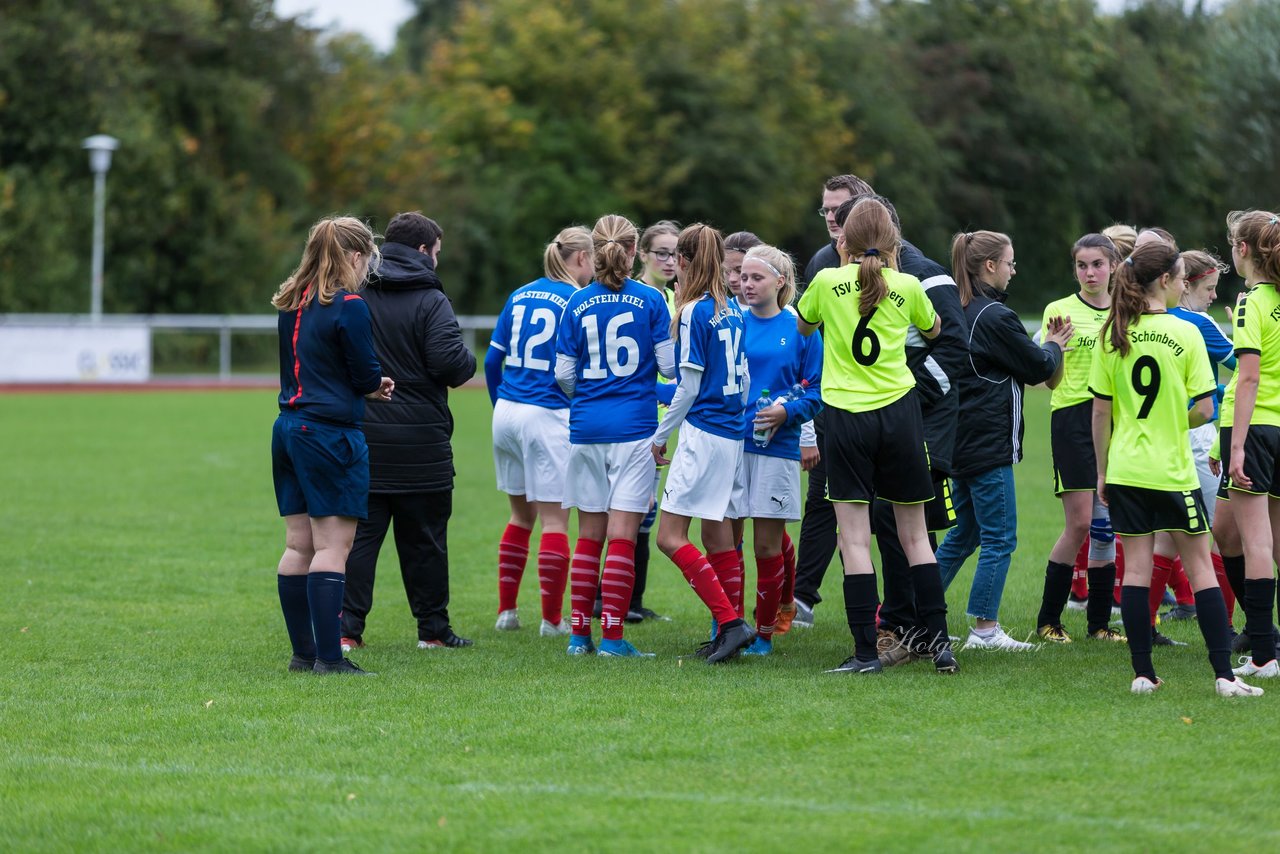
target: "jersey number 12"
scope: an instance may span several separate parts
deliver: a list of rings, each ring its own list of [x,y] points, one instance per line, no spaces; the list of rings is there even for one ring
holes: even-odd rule
[[[510,343],[510,352],[506,359],[506,365],[513,367],[544,371],[550,370],[551,364],[549,360],[538,358],[533,355],[536,347],[552,339],[555,333],[556,323],[556,316],[550,309],[543,307],[535,308],[530,314],[530,328],[539,323],[542,327],[524,342],[523,356],[520,349],[520,340],[526,307],[518,304],[512,311],[512,329]]]

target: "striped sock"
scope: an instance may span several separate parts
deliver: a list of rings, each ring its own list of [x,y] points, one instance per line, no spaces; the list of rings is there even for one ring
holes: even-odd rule
[[[581,538],[577,542],[571,561],[570,590],[572,633],[577,636],[590,636],[593,609],[599,583],[602,545],[599,541]]]
[[[513,524],[508,524],[503,532],[498,551],[499,612],[515,609],[520,585],[529,553],[530,530]]]
[[[1180,559],[1175,559],[1170,577],[1170,585],[1174,593],[1177,604],[1195,606],[1195,596]]]
[[[622,640],[624,623],[630,604],[635,578],[635,541],[626,539],[609,540],[601,584],[602,612],[602,637],[608,640]]]
[[[1149,591],[1149,604],[1151,625],[1155,625],[1158,610],[1163,600],[1163,595],[1173,569],[1173,562],[1171,558],[1155,554],[1153,558],[1153,565],[1152,576]]]
[[[1086,537],[1085,541],[1078,552],[1073,566],[1071,592],[1077,599],[1086,599],[1088,594],[1087,585],[1087,570],[1090,540]]]
[[[568,537],[562,533],[542,533],[537,558],[542,611],[542,618],[557,626],[563,620],[563,609],[564,595],[568,579],[570,552]]]
[[[794,601],[794,589],[796,577],[796,553],[793,543],[784,529],[782,547],[782,555],[784,562],[784,581],[781,593],[780,604],[791,605]]]
[[[783,555],[779,554],[757,559],[757,592],[756,615],[757,632],[759,636],[769,640],[774,633],[785,574]]]
[[[740,554],[736,551],[726,551],[707,555],[707,560],[713,569],[721,587],[731,603],[737,617],[742,619],[743,613],[743,598],[744,574]]]
[[[711,612],[714,619],[722,626],[737,618],[737,613],[725,592],[709,562],[693,544],[686,544],[674,553],[671,558],[699,597]]]

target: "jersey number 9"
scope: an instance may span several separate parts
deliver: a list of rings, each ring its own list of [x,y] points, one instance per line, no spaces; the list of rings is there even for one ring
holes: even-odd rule
[[[603,355],[597,316],[590,315],[583,318],[583,329],[587,339],[588,363],[581,373],[584,379],[598,380],[608,378],[610,374],[617,377],[626,377],[635,373],[638,368],[640,353],[638,342],[633,338],[620,334],[621,328],[634,319],[633,312],[624,312],[613,317],[609,320],[605,330]]]
[[[1137,415],[1137,419],[1147,419],[1159,393],[1161,378],[1159,366],[1155,359],[1149,355],[1144,355],[1137,359],[1134,364],[1131,375],[1132,384],[1135,392],[1142,396],[1143,401]]]

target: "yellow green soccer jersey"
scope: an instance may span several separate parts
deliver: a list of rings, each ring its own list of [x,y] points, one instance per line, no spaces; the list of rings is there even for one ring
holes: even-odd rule
[[[1129,354],[1122,356],[1105,342],[1095,350],[1088,386],[1094,396],[1112,400],[1113,430],[1109,448],[1106,479],[1108,483],[1165,491],[1186,491],[1200,487],[1188,438],[1187,400],[1201,398],[1216,392],[1216,380],[1211,371],[1203,338],[1193,324],[1162,312],[1142,315],[1127,333],[1130,344]]]
[[[1100,308],[1087,303],[1078,293],[1051,303],[1045,308],[1040,333],[1041,342],[1047,337],[1049,320],[1060,317],[1070,319],[1074,329],[1074,336],[1063,356],[1064,366],[1060,383],[1052,392],[1050,404],[1052,411],[1065,408],[1093,399],[1089,389],[1090,367],[1094,357],[1100,331],[1108,312],[1108,308]]]
[[[1237,306],[1233,341],[1237,358],[1242,354],[1253,353],[1259,356],[1259,382],[1256,402],[1250,425],[1280,426],[1280,295],[1275,284],[1261,283],[1252,288]],[[1236,380],[1234,375],[1228,390],[1231,400],[1223,402],[1224,427],[1233,424]],[[1233,412],[1228,413],[1228,405]]]
[[[930,331],[936,320],[936,314],[917,277],[887,269],[883,270],[887,286],[886,296],[864,319],[858,312],[860,290],[857,263],[842,267],[826,269],[814,277],[797,306],[799,317],[812,324],[823,323],[824,361],[822,393],[824,403],[850,412],[859,412],[881,408],[899,399],[915,386],[915,380],[906,363],[905,345],[911,326]]]

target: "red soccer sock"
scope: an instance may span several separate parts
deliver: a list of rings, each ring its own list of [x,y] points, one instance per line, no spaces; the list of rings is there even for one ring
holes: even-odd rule
[[[591,633],[591,622],[600,574],[600,560],[602,545],[599,541],[581,538],[577,542],[572,558],[570,578],[572,635],[589,637]]]
[[[770,639],[775,630],[785,573],[783,554],[757,559],[757,597],[756,614],[757,632],[762,638]]]
[[[1116,581],[1114,587],[1114,602],[1117,607],[1120,605],[1125,566],[1123,547],[1118,537],[1115,541],[1116,549],[1116,556],[1115,560],[1116,570]]]
[[[1152,576],[1149,592],[1149,605],[1151,622],[1154,626],[1159,607],[1163,599],[1164,591],[1173,570],[1173,560],[1154,553]]]
[[[1173,570],[1168,581],[1174,593],[1178,605],[1195,605],[1195,598],[1189,580],[1183,567],[1180,558],[1175,558],[1173,566]]]
[[[718,623],[722,625],[737,618],[737,613],[718,580],[715,572],[708,561],[696,547],[687,543],[672,555],[672,560],[680,570],[695,592],[708,608]]]
[[[1222,591],[1227,610],[1229,628],[1234,616],[1235,596],[1226,575],[1223,559],[1220,554],[1211,552],[1211,559],[1218,585]]]
[[[724,592],[728,598],[738,618],[744,618],[743,603],[744,572],[741,558],[737,551],[728,551],[707,555],[706,559],[711,566]]]
[[[602,614],[602,637],[609,640],[621,640],[623,636],[624,621],[629,608],[635,580],[635,541],[627,539],[611,539],[608,544],[601,584]]]
[[[1071,592],[1077,599],[1087,599],[1088,594],[1087,581],[1087,574],[1089,547],[1089,540],[1087,537],[1077,553],[1073,568]]]
[[[563,600],[568,577],[570,558],[569,540],[566,534],[544,532],[541,537],[537,558],[542,610],[542,618],[557,626],[563,619]]]
[[[498,549],[499,612],[517,608],[518,593],[528,556],[531,530],[508,523],[503,533]]]
[[[782,555],[784,563],[784,580],[781,593],[780,604],[791,605],[794,601],[794,589],[796,577],[796,554],[794,546],[788,534],[784,530],[782,546]]]

